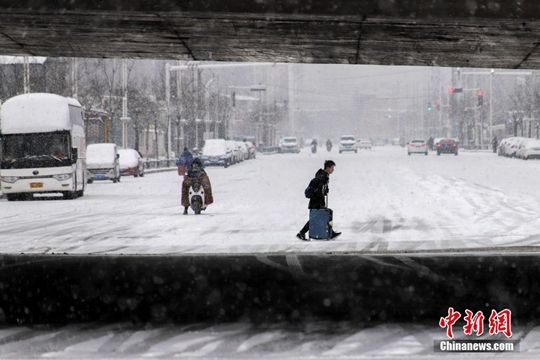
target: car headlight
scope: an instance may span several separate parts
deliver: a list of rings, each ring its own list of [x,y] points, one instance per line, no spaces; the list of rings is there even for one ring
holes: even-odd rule
[[[2,181],[8,183],[14,183],[20,178],[13,176],[5,176],[0,178],[1,180]]]
[[[64,181],[70,179],[72,176],[72,174],[56,174],[58,175],[53,175],[53,178],[57,180],[58,181]]]

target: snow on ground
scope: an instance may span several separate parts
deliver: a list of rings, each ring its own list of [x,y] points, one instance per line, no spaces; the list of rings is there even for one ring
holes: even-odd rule
[[[497,246],[537,246],[540,242],[540,193],[538,189],[540,162],[502,158],[486,152],[461,152],[459,156],[407,155],[405,149],[397,147],[376,147],[371,151],[347,154],[320,152],[314,155],[306,151],[299,154],[267,155],[227,168],[211,167],[207,169],[212,182],[215,201],[203,215],[182,216],[180,204],[180,179],[175,172],[149,174],[143,178],[123,177],[121,183],[97,182],[87,186],[85,197],[74,200],[55,200],[10,202],[0,199],[0,242],[3,253],[59,253],[82,254],[92,253],[137,254],[304,252],[334,251],[387,252],[406,250],[470,249]],[[327,158],[331,158],[338,164],[330,182],[330,207],[334,209],[336,230],[344,233],[338,240],[303,242],[296,239],[295,235],[307,219],[308,213],[304,190],[312,176]]]
[[[448,355],[434,351],[435,340],[446,340],[445,330],[434,325],[416,324],[382,324],[366,327],[350,322],[312,322],[308,324],[262,324],[256,325],[248,323],[218,324],[197,324],[185,326],[136,326],[125,324],[83,324],[54,328],[21,328],[18,333],[0,338],[0,359],[38,358],[73,359],[137,359],[160,358],[263,359],[437,359],[445,357],[464,359],[491,359],[495,358],[514,359],[538,359],[540,355],[540,327],[514,327],[512,340],[519,341],[519,351],[496,354],[464,353]],[[484,334],[480,340],[495,340],[499,337]],[[462,334],[457,339],[472,339]]]

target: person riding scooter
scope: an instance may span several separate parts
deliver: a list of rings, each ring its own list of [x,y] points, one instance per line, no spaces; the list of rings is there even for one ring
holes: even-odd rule
[[[329,138],[326,143],[326,147],[328,152],[331,152],[333,145],[331,140]]]
[[[190,187],[197,183],[201,185],[204,191],[204,202],[202,210],[204,210],[208,204],[209,205],[213,203],[213,199],[211,185],[209,178],[207,174],[204,169],[202,162],[199,158],[195,158],[192,163],[190,168],[187,173],[182,184],[182,206],[184,206],[184,215],[188,215],[188,209],[191,205],[190,200]]]
[[[313,139],[313,141],[311,143],[311,151],[312,153],[316,153],[317,152],[317,148],[318,144],[316,140],[317,139]]]

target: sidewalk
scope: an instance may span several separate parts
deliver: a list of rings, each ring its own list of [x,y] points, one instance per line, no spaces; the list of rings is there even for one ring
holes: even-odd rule
[[[176,165],[175,167],[160,168],[154,169],[147,169],[145,170],[145,174],[159,173],[163,172],[172,171],[176,171],[177,169]],[[0,188],[0,199],[4,199],[5,197]]]

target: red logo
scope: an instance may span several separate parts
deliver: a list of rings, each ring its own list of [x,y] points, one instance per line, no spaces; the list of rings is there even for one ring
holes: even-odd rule
[[[477,336],[481,336],[484,332],[484,316],[481,310],[477,312],[474,316],[472,311],[468,309],[465,310],[466,315],[464,318],[467,324],[463,327],[465,335],[471,335],[474,331]]]
[[[509,309],[505,309],[497,313],[495,310],[492,310],[489,320],[489,334],[494,335],[501,333],[503,333],[506,337],[510,338],[512,336],[511,325],[511,312]]]
[[[450,339],[454,337],[452,328],[453,326],[461,316],[462,315],[458,312],[454,312],[454,308],[450,307],[449,306],[448,315],[449,316],[440,318],[439,325],[442,329],[446,327],[447,335]]]
[[[511,310],[507,309],[500,311],[492,310],[489,319],[489,335],[495,335],[502,333],[509,338],[512,336],[511,323]],[[463,333],[469,336],[474,333],[478,336],[481,336],[484,332],[484,323],[485,317],[482,311],[477,311],[476,313],[466,308],[464,318],[465,324],[463,327]],[[447,338],[454,338],[453,327],[461,317],[461,313],[459,311],[455,311],[453,307],[449,307],[447,317],[441,317],[439,321],[439,326],[446,329]]]

